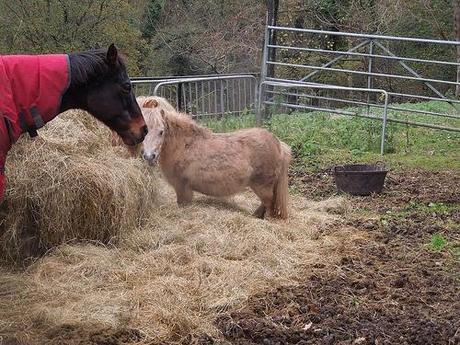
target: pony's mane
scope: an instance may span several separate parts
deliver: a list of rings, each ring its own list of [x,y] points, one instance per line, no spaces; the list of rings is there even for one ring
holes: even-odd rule
[[[185,132],[190,135],[190,134],[195,136],[208,137],[212,135],[212,132],[208,129],[199,125],[185,113],[170,112],[166,111],[165,114],[165,119],[167,126],[171,128],[175,131]]]
[[[97,78],[108,75],[111,71],[106,59],[107,49],[98,49],[89,51],[73,53],[69,54],[71,75],[71,86],[83,85],[95,80]],[[126,69],[125,64],[122,58],[118,54],[117,63],[117,69]]]

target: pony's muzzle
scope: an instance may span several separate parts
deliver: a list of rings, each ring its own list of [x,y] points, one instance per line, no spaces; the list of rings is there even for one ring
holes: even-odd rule
[[[158,156],[153,152],[147,153],[148,152],[143,152],[143,157],[149,164],[149,165],[153,166],[155,163]]]

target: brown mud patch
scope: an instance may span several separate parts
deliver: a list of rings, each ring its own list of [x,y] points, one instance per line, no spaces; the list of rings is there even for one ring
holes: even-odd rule
[[[226,339],[233,344],[247,345],[256,344],[460,344],[460,269],[458,251],[460,243],[460,184],[458,172],[449,171],[441,172],[412,171],[408,172],[392,172],[387,180],[385,192],[378,196],[352,198],[352,210],[343,220],[336,223],[336,227],[351,226],[369,233],[373,240],[357,242],[336,266],[328,263],[314,265],[305,271],[305,282],[295,285],[277,287],[263,293],[251,296],[243,307],[220,315],[215,323]],[[318,199],[337,195],[333,179],[328,173],[293,175],[292,184],[308,198]],[[430,247],[430,240],[434,233],[443,234],[449,241],[445,248],[437,250]]]
[[[439,171],[435,172],[419,170],[407,170],[405,171],[390,171],[387,176],[385,183],[385,187],[382,194],[369,197],[359,197],[355,198],[358,206],[364,206],[370,202],[375,206],[388,207],[393,207],[413,201],[426,202],[460,203],[460,172],[456,171]],[[290,177],[290,185],[296,187],[301,193],[305,197],[316,200],[338,195],[334,180],[329,170],[317,173],[301,172],[291,172]]]
[[[225,336],[235,344],[451,344],[458,344],[460,340],[460,319],[458,312],[460,305],[460,295],[458,291],[458,282],[437,263],[442,257],[434,253],[401,253],[376,242],[359,247],[357,254],[349,257],[343,257],[341,263],[334,270],[317,268],[308,280],[301,285],[279,287],[268,292],[251,297],[244,309],[221,315],[216,324]]]

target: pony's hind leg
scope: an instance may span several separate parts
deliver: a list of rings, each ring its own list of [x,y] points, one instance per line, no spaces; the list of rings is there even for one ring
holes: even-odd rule
[[[271,209],[273,201],[273,185],[251,185],[250,187],[259,198],[261,201],[261,205],[257,208],[253,214],[255,217],[263,219],[265,217],[266,211]]]
[[[191,203],[191,202],[193,198],[193,191],[188,185],[184,184],[182,185],[174,186],[175,192],[176,192],[177,202],[178,205],[185,205]]]

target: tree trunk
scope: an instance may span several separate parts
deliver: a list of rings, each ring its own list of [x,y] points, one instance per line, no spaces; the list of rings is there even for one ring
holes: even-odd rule
[[[277,24],[278,13],[279,5],[279,0],[266,0],[267,10],[267,26],[276,26]],[[264,66],[263,69],[262,78],[270,77],[274,77],[275,71],[275,66],[271,64],[265,64],[265,61],[263,61]],[[267,48],[266,54],[268,55],[264,55],[264,60],[271,61],[276,61],[276,52],[275,48]],[[276,32],[270,29],[269,34],[266,38],[267,42],[264,41],[264,46],[268,44],[276,45]],[[270,114],[266,106],[260,115],[265,118],[269,118]],[[267,85],[265,89],[267,91],[273,90],[272,86]],[[261,97],[265,100],[265,93],[260,92],[262,93],[258,96]]]
[[[454,0],[453,4],[454,8],[454,18],[455,32],[455,36],[457,41],[460,41],[460,0]],[[460,63],[460,45],[457,45],[456,50],[457,59],[457,63]],[[460,82],[460,66],[457,66],[457,84]],[[456,85],[456,93],[455,93],[457,97],[460,97],[460,85]]]
[[[267,25],[276,26],[278,20],[279,0],[267,0]],[[276,61],[276,49],[272,47],[269,51],[268,58],[269,61]],[[275,45],[277,44],[276,33],[273,29],[270,34],[269,41],[270,44]],[[267,65],[267,77],[274,77],[274,65]]]

